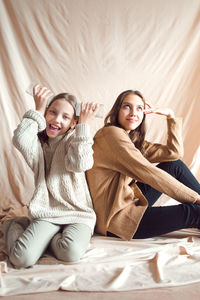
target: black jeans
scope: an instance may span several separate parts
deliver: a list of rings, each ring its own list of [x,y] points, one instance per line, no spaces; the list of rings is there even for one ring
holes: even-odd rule
[[[161,192],[160,192],[148,185],[140,182],[136,182],[138,186],[148,201],[149,205],[144,214],[136,232],[133,237],[133,239],[141,239],[153,237],[165,234],[174,231],[186,228],[200,228],[200,205],[191,203],[169,206],[151,207],[158,199],[161,195]],[[157,165],[157,167],[165,171],[182,183],[195,191],[200,194],[200,185],[199,183],[185,164],[180,160],[175,161],[164,162]],[[109,236],[117,236],[109,232],[106,234]]]
[[[138,182],[137,184],[140,189],[148,201],[149,206],[145,212],[143,217],[135,234],[133,238],[141,239],[144,238],[148,238],[161,235],[170,232],[181,229],[188,228],[200,228],[200,205],[188,203],[170,206],[152,207],[153,204],[157,201],[161,194],[161,193],[150,186],[144,183]],[[185,164],[181,160],[159,163],[157,167],[165,171],[182,183],[188,187],[200,194],[200,185],[199,183]]]

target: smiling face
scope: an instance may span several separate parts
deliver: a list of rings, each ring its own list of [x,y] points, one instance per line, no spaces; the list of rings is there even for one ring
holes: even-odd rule
[[[73,128],[74,128],[76,124],[76,120],[74,118],[74,109],[72,105],[63,98],[61,98],[54,101],[53,102],[48,108],[46,112],[45,118],[46,120],[46,133],[49,138],[54,138],[61,135],[65,134],[68,129]]]
[[[144,106],[145,106],[143,101],[138,95],[132,94],[128,94],[124,99],[121,105],[118,116],[118,123],[128,132],[137,128],[142,122],[144,115]]]

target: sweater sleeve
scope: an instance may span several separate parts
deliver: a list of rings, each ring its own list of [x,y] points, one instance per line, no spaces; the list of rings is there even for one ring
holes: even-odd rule
[[[104,129],[104,141],[107,145],[107,149],[109,149],[106,154],[107,158],[106,160],[107,164],[107,168],[109,168],[134,179],[147,184],[151,186],[161,192],[166,194],[171,197],[180,202],[190,202],[194,203],[199,195],[195,192],[181,183],[166,172],[158,168],[148,161],[134,145],[131,141],[127,133],[123,129],[113,126]]]
[[[68,171],[77,172],[83,172],[92,168],[93,164],[93,149],[92,151],[93,140],[90,136],[90,128],[88,124],[77,124],[75,128],[75,132],[66,150],[65,164]]]
[[[155,163],[159,162],[176,160],[182,158],[184,153],[182,137],[182,120],[183,119],[179,118],[172,119],[167,119],[167,130],[168,128],[167,136],[167,140],[166,145],[155,143],[151,143],[146,141],[144,142],[145,156],[150,162]]]
[[[44,130],[46,126],[45,118],[38,112],[33,110],[29,110],[24,114],[23,119],[14,132],[13,141],[14,146],[19,150],[24,157],[27,163],[33,171],[34,167],[34,166],[38,164],[39,156],[39,147],[41,147],[40,143],[38,139],[38,132]]]

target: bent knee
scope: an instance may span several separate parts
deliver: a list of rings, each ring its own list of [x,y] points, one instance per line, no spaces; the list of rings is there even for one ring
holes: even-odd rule
[[[10,255],[9,259],[12,264],[17,267],[23,268],[27,268],[35,264],[37,262],[31,258],[27,256],[20,256]]]
[[[67,247],[62,247],[64,248],[60,249],[59,253],[57,253],[57,258],[59,258],[61,260],[68,262],[72,262],[79,261],[81,259],[85,252],[85,250],[81,249],[78,243],[72,242],[74,243],[69,243]]]
[[[9,259],[13,265],[17,266],[15,267],[25,268],[29,267],[33,265],[37,262],[38,258],[35,257],[32,252],[28,249],[25,250],[27,251],[20,251],[19,249],[15,248],[10,252]]]
[[[85,251],[81,251],[81,249],[78,249],[78,245],[72,245],[74,246],[70,246],[67,250],[65,248],[64,250],[61,254],[61,259],[64,261],[68,262],[72,262],[79,261],[82,257],[84,255]]]
[[[59,238],[59,236],[55,236],[51,244],[52,249],[57,259],[62,260],[68,262],[73,262],[78,261],[81,259],[85,252],[87,248],[87,246],[81,247],[79,243],[70,239],[67,238],[63,239]]]

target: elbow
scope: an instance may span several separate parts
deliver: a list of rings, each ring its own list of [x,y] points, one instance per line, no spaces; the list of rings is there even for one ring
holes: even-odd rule
[[[81,163],[83,164],[79,165],[76,172],[85,172],[92,168],[93,166],[93,159],[92,161],[88,161],[85,163]]]
[[[12,142],[15,147],[17,144],[17,140],[15,136],[15,134],[12,138]]]
[[[14,135],[12,139],[12,142],[15,148],[19,150],[20,148],[20,143],[19,138],[18,138]]]
[[[183,159],[184,153],[184,151],[183,151],[179,153],[179,158],[177,159]]]
[[[91,161],[87,160],[89,161],[74,164],[72,165],[71,163],[71,166],[67,165],[66,164],[66,169],[69,171],[78,173],[85,172],[93,167],[93,162],[94,164],[93,160],[89,160]]]
[[[182,159],[184,155],[184,150],[183,149],[179,149],[179,151],[170,151],[169,153],[169,157],[171,160],[175,160]]]
[[[12,142],[13,144],[18,150],[28,143],[28,142],[24,137],[22,133],[22,135],[17,132],[17,129],[16,131],[15,129],[14,134],[12,138]]]
[[[91,164],[88,164],[84,171],[85,172],[91,169],[92,169],[92,168],[94,164],[93,160],[92,162],[89,163]]]

